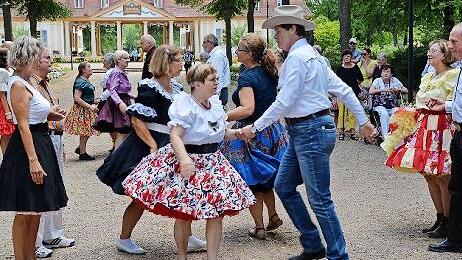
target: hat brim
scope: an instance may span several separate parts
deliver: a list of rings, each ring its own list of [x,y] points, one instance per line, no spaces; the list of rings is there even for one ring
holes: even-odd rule
[[[290,16],[274,16],[276,17],[271,17],[267,19],[267,20],[263,22],[262,27],[264,29],[272,29],[277,26],[283,24],[295,24],[304,26],[306,31],[310,31],[315,29],[316,26],[315,26],[314,22],[296,17]]]

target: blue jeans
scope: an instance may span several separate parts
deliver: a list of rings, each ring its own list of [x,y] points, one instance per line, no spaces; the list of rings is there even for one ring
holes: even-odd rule
[[[328,259],[349,259],[346,249],[346,244],[343,232],[331,197],[330,186],[330,170],[329,159],[335,145],[336,135],[336,128],[331,116],[327,115],[293,124],[288,124],[287,128],[290,139],[289,144],[280,166],[275,182],[275,189],[292,221],[301,234],[300,240],[305,252],[310,253],[317,252],[324,249],[318,229],[311,220],[305,204],[300,194],[296,189],[299,184],[305,184],[308,201],[317,219],[326,242],[327,246],[326,252]]]
[[[226,87],[221,89],[219,98],[222,103],[223,106],[225,107],[227,105],[228,101],[228,88]]]

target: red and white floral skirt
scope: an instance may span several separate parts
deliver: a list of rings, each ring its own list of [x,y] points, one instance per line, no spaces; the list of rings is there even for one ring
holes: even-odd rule
[[[405,138],[397,148],[387,157],[386,165],[397,170],[405,172],[416,172],[431,175],[441,175],[450,174],[451,166],[451,160],[449,152],[452,137],[451,126],[452,120],[451,116],[444,113],[431,112],[427,110],[419,110],[419,114],[416,129],[413,134]]]
[[[188,178],[182,177],[179,172],[179,162],[170,144],[168,144],[143,159],[122,184],[126,194],[142,205],[148,210],[156,214],[186,220],[214,219],[225,215],[236,215],[240,211],[251,206],[255,203],[255,198],[248,186],[220,151],[203,154],[189,154],[196,167],[196,171]]]

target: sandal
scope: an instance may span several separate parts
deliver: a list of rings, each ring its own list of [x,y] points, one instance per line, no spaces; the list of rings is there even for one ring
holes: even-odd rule
[[[250,237],[252,237],[261,240],[265,240],[267,236],[266,231],[265,233],[265,228],[252,228],[254,229],[250,229],[248,233]]]
[[[344,133],[340,133],[338,137],[338,139],[343,141],[345,138],[345,134]]]
[[[270,217],[270,220],[266,228],[266,231],[271,231],[276,229],[282,225],[283,223],[283,222],[279,217],[277,213]]]

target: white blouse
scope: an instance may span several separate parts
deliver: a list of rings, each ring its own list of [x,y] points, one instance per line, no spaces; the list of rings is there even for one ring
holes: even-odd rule
[[[32,97],[29,102],[29,124],[46,123],[49,112],[51,106],[48,100],[41,95],[39,91],[22,78],[18,76],[11,76],[8,82],[7,95],[7,99],[11,108],[11,87],[16,81],[20,81],[27,89],[31,94],[32,92]],[[13,120],[16,125],[17,123],[17,119],[13,112]]]
[[[3,68],[0,68],[0,91],[5,92],[7,91],[8,81],[10,75],[9,71]]]
[[[217,95],[212,96],[209,100],[211,105],[211,109],[205,109],[195,102],[189,93],[181,92],[175,96],[172,104],[169,109],[169,116],[171,121],[167,124],[170,128],[174,126],[180,126],[184,128],[185,132],[183,138],[183,143],[188,144],[198,145],[205,144],[218,143],[223,141],[227,124],[226,120],[227,116],[223,109],[222,104]]]

